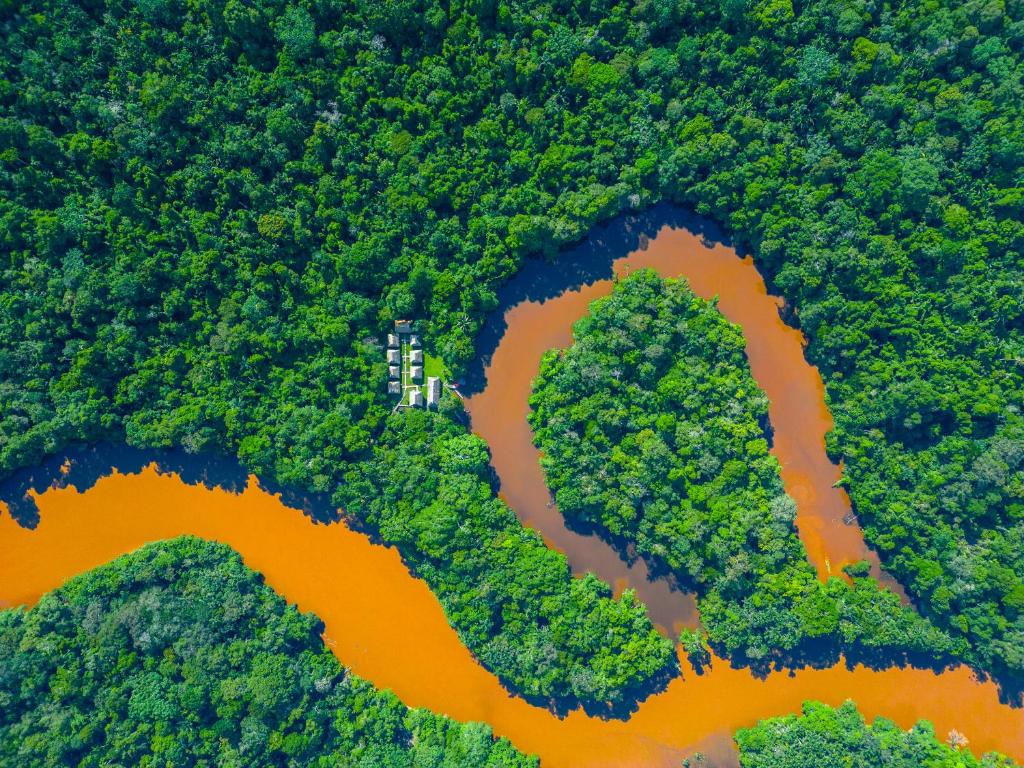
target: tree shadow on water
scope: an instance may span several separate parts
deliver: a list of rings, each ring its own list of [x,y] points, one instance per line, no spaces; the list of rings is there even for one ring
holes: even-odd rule
[[[552,697],[531,696],[517,689],[499,676],[499,680],[504,688],[512,695],[523,699],[533,706],[546,709],[560,719],[564,719],[574,711],[583,710],[588,716],[608,720],[627,720],[636,713],[649,697],[662,693],[671,681],[680,675],[680,669],[677,658],[673,655],[671,661],[641,685],[623,688],[617,691],[616,700],[600,702],[589,700],[582,700],[574,696]]]
[[[781,651],[763,659],[753,660],[734,655],[730,658],[723,648],[714,649],[723,658],[728,658],[734,666],[747,668],[758,679],[766,679],[770,674],[782,672],[794,676],[802,669],[828,670],[842,663],[850,672],[860,667],[879,672],[896,668],[926,670],[938,675],[963,665],[981,682],[990,681],[996,685],[999,700],[1002,704],[1017,708],[1024,706],[1024,680],[1008,670],[985,671],[957,656],[896,648],[865,647],[862,643],[844,644],[833,639],[823,640],[807,640],[787,651]]]
[[[553,259],[539,258],[526,259],[516,274],[497,290],[498,305],[488,316],[476,339],[477,356],[467,367],[460,390],[466,397],[482,392],[487,383],[486,371],[507,329],[506,312],[518,304],[528,301],[543,302],[595,282],[613,278],[613,261],[642,249],[665,228],[686,230],[697,236],[707,245],[732,244],[716,224],[687,210],[668,203],[661,203],[643,212],[619,216],[604,224],[594,227],[580,243],[565,247]]]
[[[137,474],[152,464],[159,474],[177,474],[184,484],[222,490],[237,495],[242,493],[248,486],[250,474],[236,459],[216,453],[189,453],[182,449],[142,449],[111,442],[94,444],[75,446],[47,458],[35,466],[18,470],[0,482],[0,502],[6,504],[13,519],[25,528],[35,528],[39,522],[39,510],[33,494],[41,494],[50,489],[74,486],[80,493],[89,490],[101,479],[116,473],[127,475]],[[340,514],[327,495],[303,491],[258,478],[258,486],[267,493],[278,496],[286,506],[300,510],[315,522],[327,523],[340,520]]]

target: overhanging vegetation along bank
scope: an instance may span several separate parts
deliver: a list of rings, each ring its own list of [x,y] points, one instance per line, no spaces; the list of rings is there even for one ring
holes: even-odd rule
[[[886,718],[877,718],[868,725],[851,700],[834,709],[816,702],[805,702],[801,716],[793,715],[762,720],[755,727],[739,730],[735,737],[740,753],[741,768],[816,768],[827,765],[842,765],[854,768],[874,768],[881,765],[891,768],[1014,768],[1014,761],[997,753],[987,753],[979,759],[967,748],[967,739],[955,729],[948,734],[944,743],[938,738],[933,726],[928,721],[919,721],[907,732]]]

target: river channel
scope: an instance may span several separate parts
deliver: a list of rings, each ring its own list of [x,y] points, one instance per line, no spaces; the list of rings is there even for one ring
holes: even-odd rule
[[[637,269],[650,268],[667,278],[685,277],[694,293],[706,299],[715,299],[723,316],[743,329],[752,375],[768,396],[774,455],[779,460],[784,487],[797,503],[797,529],[820,578],[842,574],[841,566],[863,558],[871,562],[874,576],[905,598],[902,588],[880,569],[878,556],[867,547],[855,519],[846,524],[852,508],[845,490],[834,487],[842,472],[826,455],[825,436],[833,427],[820,374],[804,357],[804,335],[784,322],[780,314],[782,300],[768,293],[764,281],[749,257],[742,259],[718,237],[713,226],[662,205],[653,216],[616,221],[558,259],[558,264],[530,263],[499,294],[503,308],[483,332],[483,368],[474,375],[471,386],[480,390],[466,401],[474,431],[488,442],[504,499],[524,523],[538,530],[549,545],[565,553],[575,573],[591,571],[619,590],[634,588],[658,626],[674,630],[695,624],[696,611],[692,597],[671,587],[668,578],[652,576],[646,562],[624,557],[594,533],[571,530],[551,500],[527,420],[531,384],[546,350],[570,346],[572,324],[586,313],[591,302],[610,293],[615,279]],[[664,224],[676,218],[678,226]]]
[[[426,584],[410,575],[395,550],[377,545],[340,523],[321,523],[245,478],[232,489],[204,487],[150,466],[127,473],[111,472],[80,493],[73,485],[33,494],[39,513],[35,528],[22,527],[8,513],[0,515],[0,605],[28,605],[69,578],[149,542],[188,533],[228,544],[282,596],[323,619],[325,640],[343,664],[380,687],[392,689],[407,705],[426,707],[461,720],[484,720],[524,751],[540,754],[544,768],[674,766],[699,747],[720,767],[735,761],[728,744],[731,732],[765,717],[797,711],[806,698],[836,705],[852,697],[866,717],[887,716],[906,728],[919,718],[932,720],[941,739],[953,727],[967,735],[975,752],[997,749],[1024,761],[1024,711],[1001,702],[994,682],[980,681],[964,666],[942,672],[906,667],[881,670],[846,666],[773,673],[762,679],[717,657],[701,676],[681,657],[682,675],[643,702],[629,720],[600,719],[578,710],[560,718],[509,693],[462,645]],[[592,559],[585,547],[607,546],[598,538],[568,531],[548,501],[525,419],[527,393],[543,349],[569,343],[568,328],[594,298],[609,291],[612,272],[652,265],[664,274],[686,276],[698,295],[718,295],[721,312],[744,328],[752,372],[769,397],[775,454],[782,465],[785,488],[798,502],[798,527],[812,560],[823,575],[851,559],[871,556],[855,527],[842,524],[849,500],[832,486],[840,472],[824,455],[824,435],[831,425],[818,372],[805,362],[801,335],[785,325],[753,264],[694,228],[625,223],[597,234],[590,247],[625,256],[573,270],[574,259],[591,258],[584,253],[567,253],[565,291],[536,280],[509,288],[522,294],[500,315],[480,373],[488,385],[469,400],[474,430],[488,438],[504,496],[522,518],[568,555],[578,571],[587,562],[619,587],[636,586],[645,599],[665,599],[652,605],[652,616],[665,627],[693,620],[691,601],[659,579],[651,580],[640,562],[628,565],[610,548]]]

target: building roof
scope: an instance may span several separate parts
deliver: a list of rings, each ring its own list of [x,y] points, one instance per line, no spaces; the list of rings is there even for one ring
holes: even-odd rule
[[[427,405],[437,405],[439,401],[441,393],[441,382],[440,377],[432,376],[427,378]]]
[[[397,334],[390,333],[388,336],[388,348],[397,348],[399,345],[399,340]]]
[[[420,346],[420,340],[418,335],[412,335],[410,338],[410,342],[411,346],[415,348]]]
[[[397,349],[389,349],[387,352],[387,358],[388,362],[396,364],[400,363],[401,358],[400,355],[400,351]]]
[[[401,385],[399,381],[395,380],[391,380],[388,384],[388,394],[401,394]]]
[[[422,378],[422,366],[411,366],[411,375],[414,380],[418,380]]]
[[[411,333],[412,329],[412,325],[411,321],[405,320],[395,320],[395,333]]]
[[[411,406],[423,406],[423,398],[421,390],[418,388],[411,390],[409,402]]]
[[[396,365],[390,365],[389,368],[389,377],[396,379],[400,378],[400,366]]]
[[[423,359],[423,351],[415,349],[410,352],[410,359],[412,363],[422,363]]]

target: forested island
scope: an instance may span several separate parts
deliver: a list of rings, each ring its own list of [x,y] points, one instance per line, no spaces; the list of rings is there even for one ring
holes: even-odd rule
[[[764,720],[752,728],[740,730],[736,735],[742,768],[819,768],[823,766],[845,766],[849,768],[922,768],[1012,768],[1013,762],[999,754],[987,754],[978,759],[967,749],[963,735],[955,732],[948,734],[947,743],[940,741],[930,723],[920,722],[906,732],[890,721],[880,717],[868,725],[850,701],[835,709],[816,702],[806,702],[802,714]]]
[[[432,587],[467,646],[516,693],[545,702],[607,709],[639,700],[675,672],[673,652],[630,593],[618,598],[594,577],[580,580],[497,497],[482,442],[468,434],[452,403],[437,414],[390,415],[382,334],[398,317],[423,317],[424,337],[457,375],[474,358],[476,333],[497,303],[497,289],[530,257],[553,258],[600,222],[668,200],[714,219],[757,263],[808,340],[807,358],[821,369],[836,427],[828,442],[869,543],[914,600],[911,611],[854,568],[852,581],[818,585],[804,560],[764,444],[763,405],[741,374],[733,333],[681,296],[673,306],[717,338],[708,365],[729,368],[723,383],[743,387],[739,413],[711,414],[738,434],[685,437],[706,456],[656,459],[683,473],[659,489],[664,506],[690,504],[682,518],[623,499],[578,497],[580,515],[639,546],[700,593],[711,640],[745,663],[784,655],[809,638],[837,647],[957,657],[1019,689],[1024,676],[1024,9],[1020,0],[593,0],[534,6],[505,2],[278,0],[10,1],[0,17],[0,477],[76,445],[104,440],[234,455],[248,470],[293,488],[325,494],[359,527],[399,549],[406,563]],[[659,403],[628,444],[657,449],[680,414]],[[715,539],[680,541],[737,508],[750,511]],[[549,464],[568,512],[574,480]]]
[[[740,329],[726,321],[713,305],[695,296],[683,281],[663,281],[656,273],[643,269],[616,283],[611,295],[592,303],[590,314],[573,325],[573,346],[546,354],[530,400],[532,424],[545,473],[559,510],[636,551],[676,577],[682,587],[700,594],[701,619],[712,643],[721,650],[762,664],[791,654],[804,658],[809,643],[856,652],[931,654],[937,658],[966,650],[867,578],[865,563],[849,568],[853,586],[839,578],[820,583],[794,528],[795,503],[784,493],[777,460],[769,454],[767,399],[751,376]],[[686,644],[700,653],[693,637]]]

